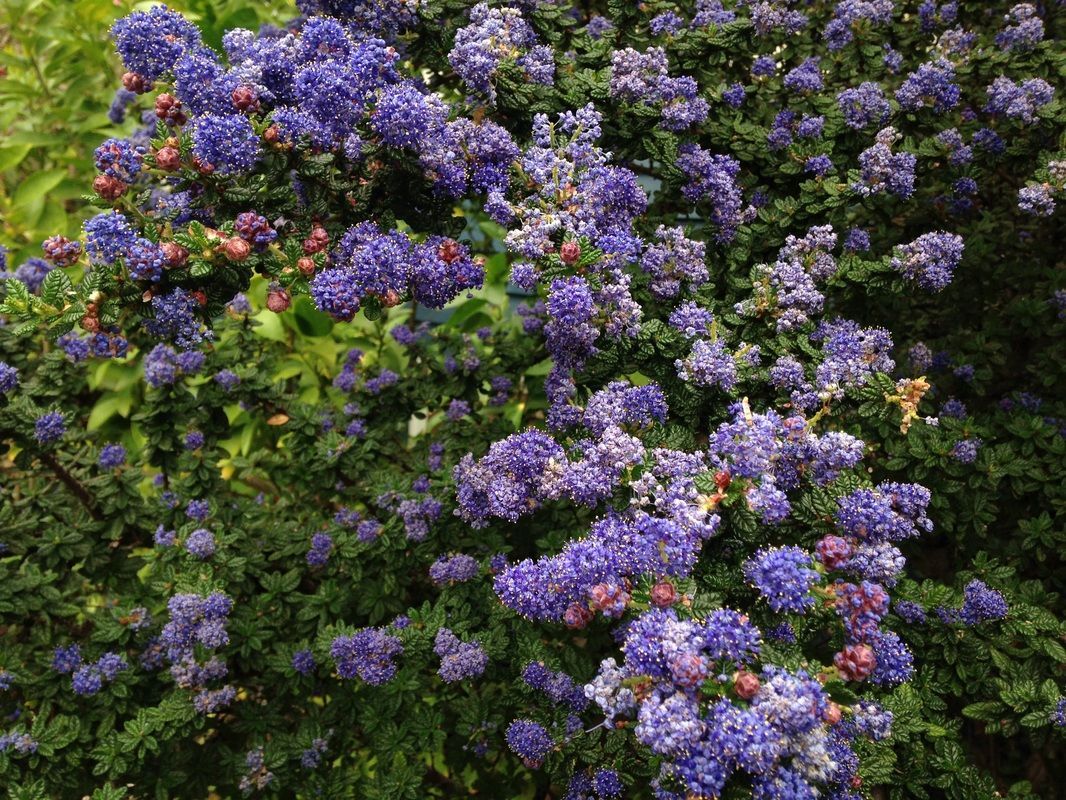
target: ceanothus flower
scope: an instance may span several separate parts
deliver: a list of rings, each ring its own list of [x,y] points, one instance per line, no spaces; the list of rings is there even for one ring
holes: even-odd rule
[[[200,31],[180,14],[159,5],[147,11],[137,11],[116,21],[110,31],[117,52],[128,70],[135,73],[149,84],[171,70],[177,60],[186,50],[200,46]]]
[[[727,350],[724,343],[721,339],[710,340],[698,339],[693,344],[689,357],[675,361],[678,376],[681,380],[703,387],[717,386],[727,392],[733,390],[737,379],[735,358]]]
[[[228,115],[209,114],[196,119],[192,127],[193,154],[220,174],[237,174],[249,172],[254,168],[260,157],[260,141],[248,119],[241,115]]]
[[[648,247],[640,261],[641,269],[651,277],[650,290],[657,298],[666,299],[677,296],[684,281],[689,292],[693,291],[710,278],[705,262],[706,246],[704,242],[687,238],[681,226],[669,228],[660,225],[656,231],[657,242]]]
[[[960,97],[960,89],[954,82],[956,76],[954,65],[946,59],[942,58],[923,63],[916,71],[908,75],[895,94],[896,99],[904,110],[914,111],[930,105],[938,113],[946,112],[958,104]]]
[[[555,744],[544,727],[530,720],[518,719],[511,723],[506,732],[506,740],[509,748],[530,768],[536,768],[542,763],[545,757]]]
[[[478,3],[469,12],[470,23],[458,31],[448,59],[456,73],[471,90],[484,94],[494,104],[496,96],[493,79],[502,62],[513,62],[524,69],[530,82],[551,85],[554,77],[554,60],[551,49],[541,45],[535,33],[518,8],[490,8],[488,3]]]
[[[886,127],[877,133],[875,144],[863,151],[858,158],[862,180],[852,184],[852,190],[863,196],[869,196],[886,191],[902,199],[907,199],[913,194],[915,174],[916,156],[910,153],[892,153],[892,145],[902,137],[893,127]]]
[[[441,586],[448,584],[465,582],[477,576],[480,570],[480,566],[477,560],[466,554],[457,554],[452,556],[441,556],[429,567],[429,575],[434,584]]]
[[[34,425],[34,437],[39,444],[49,444],[59,441],[67,433],[66,420],[63,414],[58,411],[51,411],[43,414],[36,419]]]
[[[908,279],[916,282],[921,286],[932,291],[940,291],[951,282],[954,272],[962,258],[964,245],[962,236],[940,231],[921,235],[910,243],[899,246],[891,262],[891,266]]]
[[[357,677],[372,685],[385,684],[393,678],[398,668],[395,659],[403,653],[403,646],[400,640],[378,628],[365,628],[353,634],[335,637],[331,645],[330,655],[334,660],[339,676],[344,679],[351,679]]]
[[[438,674],[447,683],[454,683],[469,678],[481,676],[489,662],[487,655],[478,642],[462,642],[450,629],[441,627],[437,632],[434,644],[434,652],[442,659]]]
[[[995,36],[995,43],[1000,49],[1010,52],[1027,52],[1036,47],[1044,38],[1044,24],[1037,12],[1036,6],[1031,3],[1019,3],[1011,8],[1006,18],[1008,24]]]
[[[815,603],[809,589],[820,579],[818,572],[811,568],[813,563],[810,554],[797,547],[789,546],[760,551],[744,565],[744,575],[767,600],[772,609],[777,612],[785,611],[803,613]]]
[[[0,393],[6,393],[15,390],[19,384],[19,373],[17,369],[6,362],[0,360]]]
[[[1016,119],[1027,125],[1036,121],[1036,115],[1039,109],[1050,103],[1054,95],[1054,87],[1040,78],[1033,78],[1017,83],[1004,76],[999,76],[986,88],[987,98],[985,110],[993,114],[1000,114],[1010,119]]]
[[[98,457],[98,465],[104,469],[116,469],[124,464],[127,456],[126,450],[121,444],[111,443],[102,448]]]

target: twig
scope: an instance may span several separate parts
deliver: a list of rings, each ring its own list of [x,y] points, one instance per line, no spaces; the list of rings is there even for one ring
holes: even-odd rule
[[[75,478],[49,453],[45,453],[40,456],[42,462],[48,466],[65,486],[75,495],[94,520],[101,521],[103,517],[97,508],[94,500],[84,486]]]

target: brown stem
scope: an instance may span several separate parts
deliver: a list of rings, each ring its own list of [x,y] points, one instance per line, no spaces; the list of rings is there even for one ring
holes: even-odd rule
[[[42,462],[47,465],[65,486],[73,493],[86,509],[94,520],[101,521],[103,517],[97,508],[94,500],[84,486],[75,478],[49,453],[45,453],[40,456]]]

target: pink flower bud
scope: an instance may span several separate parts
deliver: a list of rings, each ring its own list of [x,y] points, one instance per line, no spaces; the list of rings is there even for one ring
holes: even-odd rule
[[[665,581],[654,584],[650,593],[650,600],[653,605],[660,608],[664,608],[673,605],[677,598],[677,591],[673,584]]]
[[[279,287],[270,290],[267,295],[266,304],[269,310],[276,313],[281,313],[288,309],[291,305],[291,297],[287,291]]]
[[[758,676],[751,672],[743,671],[737,674],[734,680],[734,690],[739,697],[746,700],[752,699],[759,691],[761,684]]]

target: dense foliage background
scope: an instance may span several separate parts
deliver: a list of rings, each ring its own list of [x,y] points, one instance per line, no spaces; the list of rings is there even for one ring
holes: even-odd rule
[[[284,104],[259,85],[251,108],[256,166],[202,165],[238,136],[196,127],[233,88],[202,63],[183,87],[161,71],[153,90],[111,105],[125,70],[107,34],[114,20],[154,4],[13,0],[0,4],[0,241],[7,249],[0,361],[18,370],[0,377],[0,781],[13,797],[363,796],[368,797],[685,797],[678,776],[717,769],[660,744],[688,718],[642,716],[673,690],[702,702],[703,742],[719,753],[753,723],[713,717],[717,697],[759,714],[744,679],[770,665],[820,678],[826,693],[798,683],[797,694],[844,710],[813,712],[831,747],[853,747],[860,761],[813,781],[827,797],[1055,798],[1062,784],[1066,475],[1062,189],[1066,182],[1061,5],[985,2],[514,4],[527,23],[494,31],[496,71],[469,29],[486,24],[468,2],[301,2],[299,12],[336,15],[349,27],[343,47],[331,29],[301,59],[326,62],[370,32],[385,39],[354,145],[336,118],[365,74],[350,65],[339,85],[314,72]],[[670,491],[717,527],[688,567],[602,573],[562,617],[510,587],[515,563],[565,553],[613,508],[620,519]],[[847,497],[887,482],[927,486],[930,529],[895,542],[907,565],[834,572],[825,537],[861,538],[838,512]],[[760,657],[711,658],[707,644],[688,669],[641,673],[626,642],[667,635],[625,625],[653,615],[667,584],[681,620],[716,621],[716,609],[741,609],[763,633]],[[862,678],[861,651],[837,664],[834,655],[875,641],[834,605],[833,579],[884,582],[893,604],[871,615],[914,653],[911,680]],[[185,250],[184,260],[153,271],[132,255],[81,254],[39,263],[43,239],[80,236],[83,221],[114,207],[144,236]],[[233,58],[232,28],[308,34],[292,3],[192,0],[168,4],[194,22],[206,45]],[[599,135],[567,145],[558,122],[552,144],[561,163],[601,159],[619,172],[572,171],[573,182],[529,199],[558,175],[529,169],[534,113],[556,116],[591,104],[602,114]],[[725,797],[811,797],[773,770],[800,758],[788,749],[761,773],[737,755]],[[616,658],[641,709],[606,724],[593,686],[604,658]],[[378,291],[361,265],[394,263],[392,247],[429,273]],[[564,220],[545,253],[525,251],[538,201]],[[179,96],[193,122],[169,127],[153,110],[160,91]],[[439,111],[418,101],[435,91],[463,144],[420,125]],[[137,173],[118,194],[93,179],[134,159]],[[561,443],[552,464],[531,457],[531,426]],[[661,389],[667,412],[649,395],[610,399],[611,381]],[[381,76],[392,59],[418,88],[405,97]],[[656,447],[710,454],[690,473]],[[142,152],[95,155],[106,138],[130,137]],[[715,317],[685,325],[673,316],[689,300]],[[758,561],[776,546],[802,549],[801,563]],[[349,228],[369,218],[381,228],[338,247]],[[634,440],[609,440],[595,403]],[[664,257],[658,225],[684,227]],[[819,325],[841,317],[858,322],[862,335]],[[919,240],[935,231],[962,237],[961,261],[948,240]],[[847,101],[838,96],[869,81],[882,88]],[[781,378],[783,357],[798,362],[800,380]],[[890,711],[892,736],[856,736],[882,724]],[[499,485],[525,469],[537,474],[532,484]],[[748,474],[742,465],[755,451],[773,454]],[[646,55],[661,46],[670,78]],[[791,748],[817,746],[775,728]],[[163,149],[175,149],[176,169],[159,164]],[[741,435],[757,418],[766,440]],[[166,305],[179,289],[197,302]],[[257,58],[284,67],[283,50]],[[320,228],[329,246],[305,246]],[[862,441],[853,459],[843,433]]]

